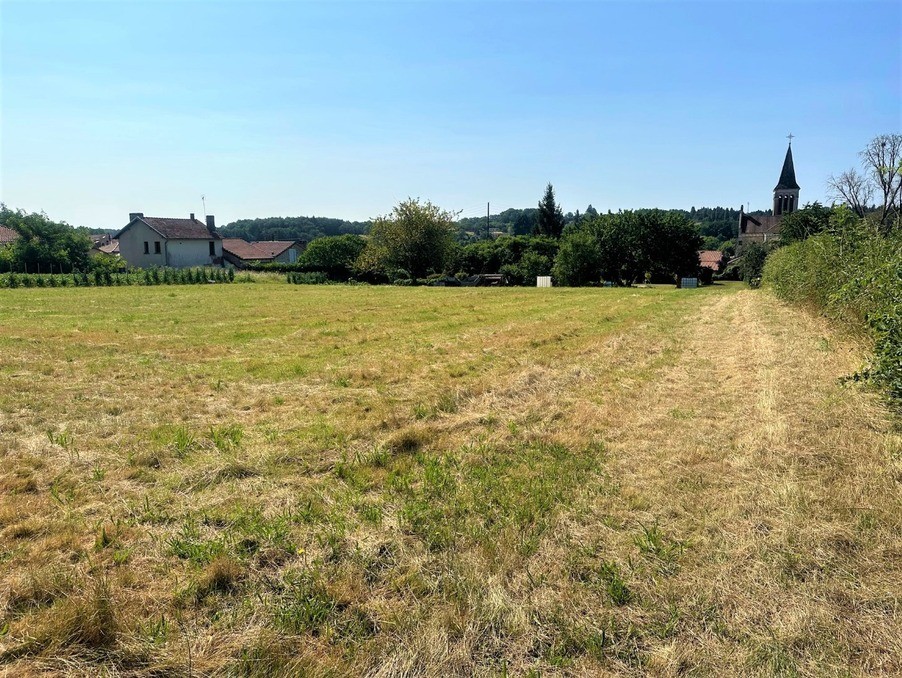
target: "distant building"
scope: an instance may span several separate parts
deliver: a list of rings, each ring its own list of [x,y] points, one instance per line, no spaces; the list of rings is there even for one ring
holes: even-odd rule
[[[291,264],[297,262],[298,258],[306,247],[306,243],[301,241],[255,241],[249,242],[239,238],[226,238],[222,240],[223,253],[225,261],[239,268],[251,263],[282,263]]]
[[[700,268],[708,269],[715,273],[721,272],[727,260],[723,252],[715,250],[703,250],[698,252]]]
[[[141,268],[166,267],[180,268],[198,266],[223,266],[222,239],[215,229],[214,215],[206,215],[206,223],[197,221],[193,212],[188,219],[152,217],[146,217],[141,213],[130,213],[129,223],[111,238],[118,241],[120,255],[129,265]]]
[[[94,256],[104,254],[118,256],[120,252],[118,240],[113,240],[111,234],[94,234],[90,235],[93,245],[88,254]]]
[[[794,212],[798,207],[800,188],[796,180],[790,140],[779,180],[774,190],[772,215],[750,215],[741,210],[739,218],[738,241],[740,247],[745,244],[754,242],[763,243],[779,238],[780,223],[784,215]]]
[[[104,254],[108,255],[117,256],[121,255],[120,254],[119,240],[111,240],[104,244],[95,244],[88,253],[94,255]]]
[[[12,244],[15,241],[20,237],[19,233],[16,231],[7,227],[0,225],[0,247]]]
[[[284,263],[295,263],[300,255],[306,247],[306,242],[298,241],[253,241],[250,243],[266,254],[273,262]]]
[[[723,252],[715,250],[703,250],[698,252],[699,262],[699,280],[706,285],[711,283],[714,275],[722,273],[727,263],[727,258]]]

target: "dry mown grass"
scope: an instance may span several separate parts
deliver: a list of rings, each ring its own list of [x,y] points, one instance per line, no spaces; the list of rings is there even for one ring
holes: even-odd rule
[[[533,290],[313,288],[262,283],[221,288],[131,288],[0,291],[0,670],[16,676],[43,673],[314,675],[627,674],[893,675],[902,672],[899,585],[902,573],[902,443],[876,398],[838,382],[857,367],[861,349],[820,322],[778,304],[764,293],[724,287],[701,290]]]

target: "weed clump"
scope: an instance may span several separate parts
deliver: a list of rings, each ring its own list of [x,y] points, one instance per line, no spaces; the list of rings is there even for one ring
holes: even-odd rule
[[[177,557],[198,564],[207,564],[225,552],[225,545],[221,539],[204,539],[195,521],[185,521],[179,533],[167,540],[170,552]]]
[[[290,633],[319,632],[333,617],[337,609],[337,603],[329,594],[318,577],[312,572],[290,573],[284,579],[284,593],[279,601],[275,614],[275,621],[277,626]]]
[[[662,571],[667,574],[673,574],[678,568],[676,561],[677,557],[683,553],[684,543],[678,540],[673,540],[666,536],[656,523],[650,526],[640,525],[641,532],[634,537],[634,542],[642,554],[654,557],[660,564]]]
[[[618,606],[626,605],[632,600],[633,596],[630,590],[623,579],[619,568],[617,564],[612,562],[603,562],[599,569],[599,575],[608,595],[614,604]]]
[[[71,622],[71,640],[88,648],[106,648],[112,646],[116,639],[118,630],[118,621],[115,614],[115,608],[108,579],[104,574],[93,577],[93,584],[90,590],[77,602]]]
[[[120,627],[109,581],[103,572],[92,572],[81,590],[66,597],[59,597],[53,601],[52,613],[42,617],[42,623],[31,631],[30,638],[19,650],[26,653],[42,648],[77,647],[90,652],[110,649],[117,641]],[[12,656],[17,655],[17,648],[10,651]]]
[[[6,609],[8,613],[17,614],[32,609],[51,605],[58,599],[71,590],[73,585],[70,575],[56,568],[42,568],[26,574],[11,584],[7,596]]]
[[[243,438],[244,430],[240,424],[234,423],[230,424],[217,426],[211,426],[209,433],[209,438],[220,451],[227,452],[239,447]]]
[[[321,573],[317,571],[290,572],[284,579],[282,593],[277,603],[274,617],[276,627],[286,632],[296,634],[308,633],[326,638],[333,642],[338,641],[348,644],[353,644],[373,636],[377,630],[377,624],[365,611],[354,605],[336,598],[325,586]]]
[[[213,559],[206,567],[197,583],[195,590],[195,597],[199,600],[215,593],[230,593],[237,588],[243,575],[243,569],[240,564],[227,555],[221,554]]]
[[[420,428],[409,427],[400,430],[389,437],[385,442],[384,447],[392,453],[397,455],[412,454],[423,448],[429,441],[429,436],[427,432]]]
[[[259,475],[260,471],[253,467],[245,463],[238,461],[233,461],[217,471],[215,475],[214,482],[221,482],[229,480],[243,479]]]

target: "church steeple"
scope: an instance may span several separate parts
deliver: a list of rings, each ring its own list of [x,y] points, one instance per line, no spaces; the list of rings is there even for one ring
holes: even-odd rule
[[[797,209],[800,188],[796,180],[791,147],[791,140],[793,135],[789,134],[789,143],[778,183],[774,189],[774,205],[773,212],[775,216],[791,213]]]

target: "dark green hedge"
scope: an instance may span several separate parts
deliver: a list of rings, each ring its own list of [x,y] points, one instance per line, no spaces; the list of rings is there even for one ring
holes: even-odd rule
[[[775,292],[778,297],[807,306],[854,327],[868,332],[874,338],[874,355],[869,364],[856,376],[875,384],[886,391],[897,410],[902,408],[902,232],[897,230],[889,235],[882,235],[846,210],[839,207],[832,217],[828,231],[779,249],[768,257],[763,273],[763,283]]]

